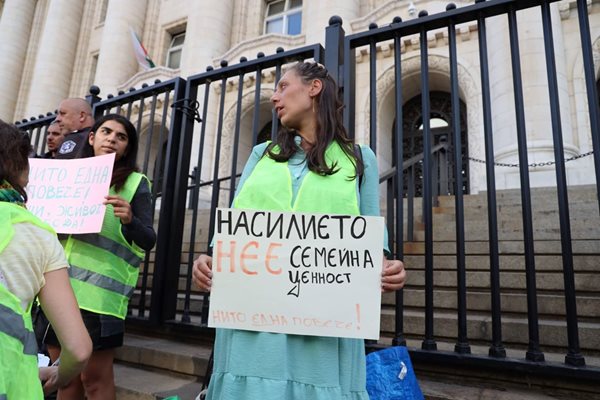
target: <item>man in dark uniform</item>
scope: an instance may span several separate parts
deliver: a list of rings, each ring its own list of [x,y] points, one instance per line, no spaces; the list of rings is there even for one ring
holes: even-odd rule
[[[89,131],[94,122],[92,114],[92,110],[88,102],[80,98],[69,98],[64,100],[59,104],[57,116],[55,120],[64,136],[64,140],[61,146],[56,153],[56,159],[68,159],[79,158],[85,155],[86,150],[89,146],[88,141],[89,135]]]
[[[58,124],[55,119],[49,126],[46,132],[46,144],[47,152],[40,156],[40,158],[47,158],[45,159],[55,158],[56,154],[58,150],[61,146],[64,140],[64,136]]]

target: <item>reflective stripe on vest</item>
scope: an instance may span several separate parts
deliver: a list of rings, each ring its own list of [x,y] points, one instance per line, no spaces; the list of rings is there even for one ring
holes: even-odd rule
[[[23,353],[27,355],[37,355],[38,347],[34,333],[26,328],[23,315],[16,313],[10,308],[0,303],[0,332],[12,337],[20,342],[23,346]]]
[[[358,199],[358,179],[352,179],[356,174],[356,167],[338,143],[334,141],[328,147],[325,153],[325,159],[329,167],[335,165],[337,172],[331,175],[323,176],[309,171],[303,179],[293,202],[292,178],[287,162],[278,162],[272,159],[266,154],[258,162],[250,175],[246,180],[234,202],[234,208],[260,210],[310,212],[329,214],[359,215],[360,211]],[[276,145],[272,150],[276,152],[280,149]]]
[[[130,297],[136,287],[126,285],[112,278],[90,271],[86,269],[71,265],[69,272],[69,276],[74,279],[85,282],[89,284],[121,295],[126,297]]]
[[[69,236],[64,245],[68,261],[71,266],[69,273],[72,286],[80,308],[97,313],[115,316],[124,320],[127,312],[128,300],[132,294],[137,283],[139,272],[139,267],[144,257],[145,252],[134,243],[128,243],[122,234],[120,219],[114,216],[113,206],[108,205],[106,209],[101,232],[92,234],[74,235]],[[143,178],[148,181],[144,175],[135,172],[130,174],[122,188],[117,194],[112,186],[109,194],[122,196],[130,204]]]
[[[135,254],[130,248],[101,235],[95,234],[77,234],[77,240],[106,250],[127,262],[127,263],[136,267],[141,263],[142,259],[139,255]]]

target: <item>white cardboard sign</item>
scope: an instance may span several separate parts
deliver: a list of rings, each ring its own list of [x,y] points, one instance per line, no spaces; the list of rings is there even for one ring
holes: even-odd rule
[[[219,208],[216,212],[216,230],[213,246],[213,274],[209,314],[209,326],[215,327],[305,335],[379,339],[384,220],[380,217],[271,212]]]

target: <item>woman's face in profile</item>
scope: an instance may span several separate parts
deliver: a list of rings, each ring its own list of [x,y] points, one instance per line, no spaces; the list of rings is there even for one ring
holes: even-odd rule
[[[310,86],[304,83],[294,70],[285,73],[280,80],[277,85],[276,91],[270,99],[273,105],[275,111],[283,126],[290,128],[298,128],[304,118],[313,117],[312,112],[312,99],[309,94]]]

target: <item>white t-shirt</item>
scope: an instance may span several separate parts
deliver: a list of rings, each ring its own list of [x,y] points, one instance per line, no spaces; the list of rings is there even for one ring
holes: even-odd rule
[[[62,247],[55,234],[30,223],[18,223],[14,225],[15,233],[12,239],[0,255],[0,278],[9,290],[21,300],[24,311],[33,300],[45,283],[44,273],[67,267],[67,261]]]

